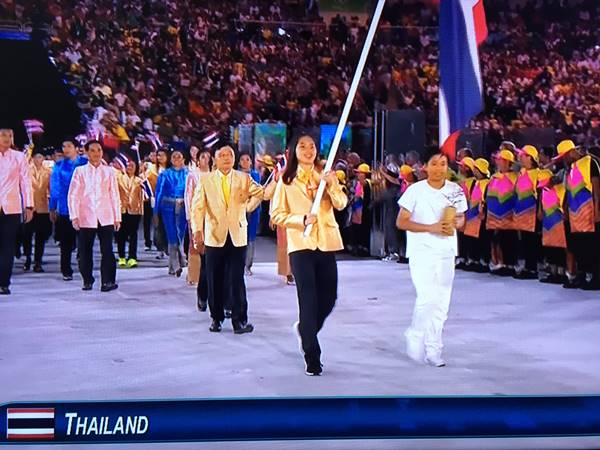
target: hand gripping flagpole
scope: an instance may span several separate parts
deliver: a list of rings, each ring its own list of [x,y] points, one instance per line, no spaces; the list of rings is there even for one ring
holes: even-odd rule
[[[336,131],[323,173],[330,171],[333,165],[349,115],[367,59],[379,22],[385,2],[385,0],[378,0],[359,60],[345,103]],[[311,214],[316,215],[318,212],[326,184],[325,180],[321,180],[311,210]],[[305,228],[304,237],[309,236],[312,230],[312,223]]]

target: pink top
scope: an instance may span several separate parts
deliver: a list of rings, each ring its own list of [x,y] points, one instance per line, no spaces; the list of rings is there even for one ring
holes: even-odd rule
[[[75,169],[68,193],[68,205],[71,220],[78,219],[80,228],[97,228],[99,222],[101,226],[113,225],[121,220],[121,208],[119,191],[115,171],[112,167],[104,165],[96,167],[89,163]]]
[[[201,172],[198,168],[194,168],[189,170],[186,182],[186,186],[184,195],[185,209],[186,216],[189,222],[191,219],[191,208],[193,196],[199,181],[203,177],[211,172]]]
[[[29,173],[29,166],[23,153],[10,149],[5,152],[0,152],[0,210],[6,214],[18,214],[22,213],[24,207],[29,208],[33,208],[33,194],[32,185]]]

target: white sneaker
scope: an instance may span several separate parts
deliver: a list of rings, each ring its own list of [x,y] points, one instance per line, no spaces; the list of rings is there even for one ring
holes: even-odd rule
[[[429,355],[431,356],[426,356],[424,360],[425,364],[436,367],[443,367],[447,364],[446,363],[440,356],[436,355]]]

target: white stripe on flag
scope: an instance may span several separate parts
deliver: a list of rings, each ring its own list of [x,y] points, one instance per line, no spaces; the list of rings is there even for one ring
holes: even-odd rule
[[[7,434],[10,435],[31,435],[54,434],[54,429],[52,428],[45,429],[45,428],[18,429],[13,429],[9,428],[7,430]]]
[[[450,130],[449,115],[444,91],[440,84],[439,93],[439,147],[441,148],[450,134]]]
[[[54,413],[50,412],[19,412],[15,413],[7,412],[7,419],[54,419]]]
[[[465,20],[465,24],[469,47],[469,52],[470,54],[474,72],[477,78],[480,93],[483,91],[480,66],[476,32],[473,11],[474,6],[478,3],[479,0],[461,0],[460,5],[462,9]]]

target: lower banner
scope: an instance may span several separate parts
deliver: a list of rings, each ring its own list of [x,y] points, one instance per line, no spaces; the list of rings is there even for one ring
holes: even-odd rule
[[[0,406],[0,430],[0,443],[93,443],[211,441],[334,439],[473,438],[498,437],[600,436],[600,396],[528,397],[497,397],[396,397],[237,399],[163,401],[127,401],[40,403],[16,403]]]

